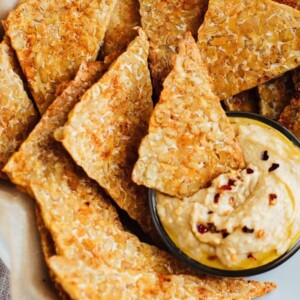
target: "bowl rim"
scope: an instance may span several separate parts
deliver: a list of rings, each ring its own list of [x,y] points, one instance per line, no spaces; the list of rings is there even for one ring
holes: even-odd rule
[[[264,265],[252,268],[239,270],[231,270],[214,268],[201,263],[190,257],[181,250],[172,240],[164,228],[158,215],[156,201],[156,191],[152,189],[148,189],[148,202],[150,210],[150,213],[154,226],[160,237],[170,252],[178,259],[184,262],[195,270],[211,275],[226,277],[246,277],[261,274],[269,271],[277,267],[286,261],[296,253],[300,248],[300,236],[295,242],[287,251],[274,260],[265,264]],[[225,114],[230,117],[242,117],[260,121],[276,129],[283,134],[298,147],[300,147],[300,142],[297,137],[293,135],[290,131],[275,121],[257,114],[255,113],[232,111]]]

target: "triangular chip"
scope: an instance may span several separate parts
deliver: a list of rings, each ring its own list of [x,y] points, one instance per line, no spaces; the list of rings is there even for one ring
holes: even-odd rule
[[[35,109],[24,88],[23,83],[17,71],[17,66],[14,54],[9,44],[8,39],[4,39],[0,45],[0,177],[6,178],[5,174],[2,171],[2,169],[12,154],[26,138],[30,131],[38,120],[38,114]]]
[[[163,82],[172,69],[172,57],[176,52],[176,48],[180,39],[184,37],[185,33],[189,31],[195,36],[197,35],[197,31],[203,20],[204,14],[207,8],[208,0],[171,1],[159,0],[140,0],[140,10],[142,19],[142,26],[150,40],[150,52],[149,54],[151,73],[153,81],[155,95],[158,97],[162,89]]]
[[[50,266],[57,280],[70,295],[72,299],[80,300],[121,299],[155,299],[160,300],[179,299],[228,300],[234,300],[238,299],[243,300],[251,299],[265,294],[274,289],[274,284],[270,283],[261,283],[250,280],[246,281],[212,278],[203,278],[200,282],[198,277],[177,275],[161,275],[153,272],[130,270],[124,270],[110,267],[104,264],[99,268],[87,265],[79,261],[72,260],[68,260],[62,257],[54,256],[49,261]]]
[[[54,151],[64,148],[55,141],[53,136],[54,130],[66,122],[68,114],[73,108],[83,94],[93,83],[99,79],[101,75],[107,68],[102,62],[92,62],[90,63],[83,63],[77,75],[74,80],[70,82],[67,88],[56,101],[56,105],[52,105],[26,140],[22,145],[18,152],[14,153],[6,165],[3,170],[9,177],[11,181],[18,185],[22,189],[26,189],[28,193],[33,195],[29,185],[33,182],[40,182],[40,177],[48,178],[53,171],[54,173],[61,171],[58,167],[56,170],[56,162],[61,161]],[[63,175],[61,172],[57,175]]]
[[[151,221],[147,201],[147,192],[144,187],[140,187],[131,181],[131,173],[137,157],[137,150],[142,137],[146,134],[148,123],[152,111],[151,84],[147,61],[149,44],[145,33],[140,29],[139,34],[124,53],[119,57],[104,76],[82,97],[81,101],[72,112],[66,125],[60,130],[56,136],[63,144],[79,166],[85,170],[89,177],[93,178],[102,186],[121,208],[127,211],[129,215],[139,223],[145,232],[154,231]]]
[[[116,0],[63,1],[59,0],[48,0],[44,1],[36,0],[22,1],[10,14],[5,24],[6,32],[11,39],[13,48],[16,50],[21,66],[27,78],[34,99],[40,112],[43,113],[56,97],[61,89],[59,86],[64,85],[73,79],[78,70],[81,63],[87,60],[95,60],[100,46],[103,40]]]
[[[214,90],[219,98],[224,99],[256,86],[282,74],[289,70],[293,69],[300,65],[300,11],[284,5],[268,0],[210,0],[209,7],[204,22],[200,28],[198,34],[198,44],[203,61],[208,65],[209,73],[215,86]]]
[[[83,259],[91,264],[96,264],[97,260],[108,260],[110,264],[119,266],[155,270],[163,274],[188,272],[189,269],[156,248],[142,243],[133,235],[124,231],[114,207],[103,195],[97,183],[87,177],[81,168],[77,167],[69,155],[60,143],[55,141],[53,135],[55,130],[65,123],[69,113],[85,91],[98,79],[106,68],[101,62],[92,62],[94,63],[83,64],[74,80],[69,85],[67,89],[54,102],[48,109],[40,121],[20,148],[11,158],[5,168],[10,179],[36,199],[41,211],[43,221],[50,232],[55,244],[56,253],[72,258]],[[49,249],[45,248],[47,254]]]
[[[187,34],[185,38],[179,45],[179,53],[174,64],[174,68],[164,82],[164,89],[151,117],[148,135],[144,138],[139,149],[139,158],[134,168],[133,179],[136,183],[144,185],[170,195],[181,197],[191,195],[203,187],[213,178],[223,172],[229,171],[231,167],[235,169],[244,167],[241,150],[236,141],[233,131],[217,97],[213,94],[211,81],[203,64],[195,42],[191,35]]]
[[[101,48],[101,54],[104,56],[111,54],[115,51],[126,50],[128,45],[137,35],[137,30],[134,29],[135,27],[140,25],[140,21],[141,19],[139,11],[139,0],[118,0],[111,17],[111,19],[105,35],[103,46]]]
[[[97,294],[98,288],[91,294],[104,299],[114,299],[114,290],[108,286],[119,272],[122,283],[127,277],[133,281],[133,275],[142,274],[145,281],[163,278],[168,283],[169,274],[178,274],[193,273],[189,269],[168,254],[154,247],[140,242],[138,238],[123,229],[113,205],[103,195],[97,184],[88,178],[82,170],[77,167],[64,149],[53,137],[53,132],[66,121],[69,112],[85,90],[98,78],[105,67],[100,63],[91,63],[82,67],[74,80],[63,93],[48,109],[38,124],[16,154],[11,159],[6,168],[12,180],[27,189],[35,198],[40,208],[44,226],[51,234],[55,248],[51,249],[51,241],[47,240],[48,233],[43,231],[43,247],[48,263],[55,274],[56,279],[71,296],[81,300],[85,299],[86,287],[94,286],[100,277],[108,294]],[[219,279],[212,277],[206,277],[200,278],[182,275],[177,277],[172,276],[172,280],[181,284],[172,284],[173,293],[178,293],[184,297],[189,294],[188,287],[192,279],[193,284],[199,287],[198,293],[201,295],[204,284],[209,293],[212,289],[219,289],[240,295],[247,294],[257,296],[274,289],[274,284],[251,282],[240,279]],[[49,257],[57,253],[62,261],[62,270],[55,256]],[[133,286],[131,291],[138,292],[144,289],[137,289]],[[65,274],[68,267],[69,276]],[[73,284],[69,283],[72,276]],[[78,270],[81,274],[75,275]]]

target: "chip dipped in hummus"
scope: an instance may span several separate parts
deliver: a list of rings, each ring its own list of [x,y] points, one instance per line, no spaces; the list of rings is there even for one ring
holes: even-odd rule
[[[275,129],[259,121],[246,118],[236,118],[230,117],[230,121],[235,131],[237,139],[241,147],[246,164],[246,168],[242,170],[236,170],[220,175],[214,179],[209,187],[201,189],[192,196],[179,199],[157,192],[157,209],[160,220],[166,231],[177,246],[186,254],[200,263],[220,269],[229,269],[236,270],[252,268],[263,265],[275,259],[287,251],[300,234],[300,149],[281,133]]]

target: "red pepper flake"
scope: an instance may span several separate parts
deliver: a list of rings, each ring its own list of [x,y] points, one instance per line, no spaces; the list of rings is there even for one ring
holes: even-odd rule
[[[208,229],[205,225],[201,224],[197,224],[197,229],[200,234],[203,234],[208,232]]]
[[[228,229],[222,229],[220,232],[222,233],[222,237],[225,239],[229,234],[227,230]]]
[[[279,169],[279,164],[275,163],[271,164],[273,165],[267,170],[270,172],[271,172],[277,169],[278,167]]]
[[[275,194],[269,194],[269,205],[273,206],[274,205],[278,202],[277,201],[276,198],[277,200],[277,195]]]
[[[214,223],[207,223],[207,227],[209,232],[214,233],[218,233],[219,231],[219,229],[218,231]]]
[[[233,186],[236,181],[237,180],[231,179],[230,180],[229,178],[228,183],[229,186]]]
[[[223,186],[219,187],[219,189],[224,190],[230,190],[233,188],[229,185],[221,185]]]
[[[254,170],[250,168],[247,168],[246,170],[247,174],[253,174],[254,172]]]
[[[217,258],[217,256],[215,255],[211,255],[213,256],[208,256],[208,260],[216,260]]]
[[[242,231],[245,233],[253,233],[254,231],[255,230],[247,227],[248,226],[243,226]]]
[[[85,201],[85,205],[89,206],[90,204],[91,203],[87,201],[86,203]]]
[[[216,205],[219,201],[220,195],[218,192],[217,194],[215,194],[214,198],[214,202]]]
[[[248,260],[249,259],[254,260],[256,261],[256,257],[252,255],[254,254],[250,253],[247,255]]]
[[[213,214],[213,211],[208,211],[208,214]]]
[[[262,160],[267,161],[269,158],[268,152],[266,151],[265,150],[262,154],[262,157],[261,155]]]

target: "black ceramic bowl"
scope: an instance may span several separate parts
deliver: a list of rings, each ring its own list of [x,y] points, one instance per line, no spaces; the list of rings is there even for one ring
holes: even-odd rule
[[[300,238],[282,255],[274,260],[261,266],[248,269],[236,270],[217,269],[200,263],[187,255],[173,242],[165,230],[160,220],[157,212],[156,197],[156,191],[149,189],[148,196],[151,216],[156,229],[159,235],[171,253],[177,258],[181,260],[193,268],[197,270],[211,275],[231,277],[250,276],[260,274],[268,271],[282,264],[298,251],[300,247]],[[255,113],[239,112],[229,112],[226,114],[230,117],[235,117],[246,118],[262,122],[276,129],[284,135],[297,146],[300,147],[300,141],[288,130],[276,122]]]

